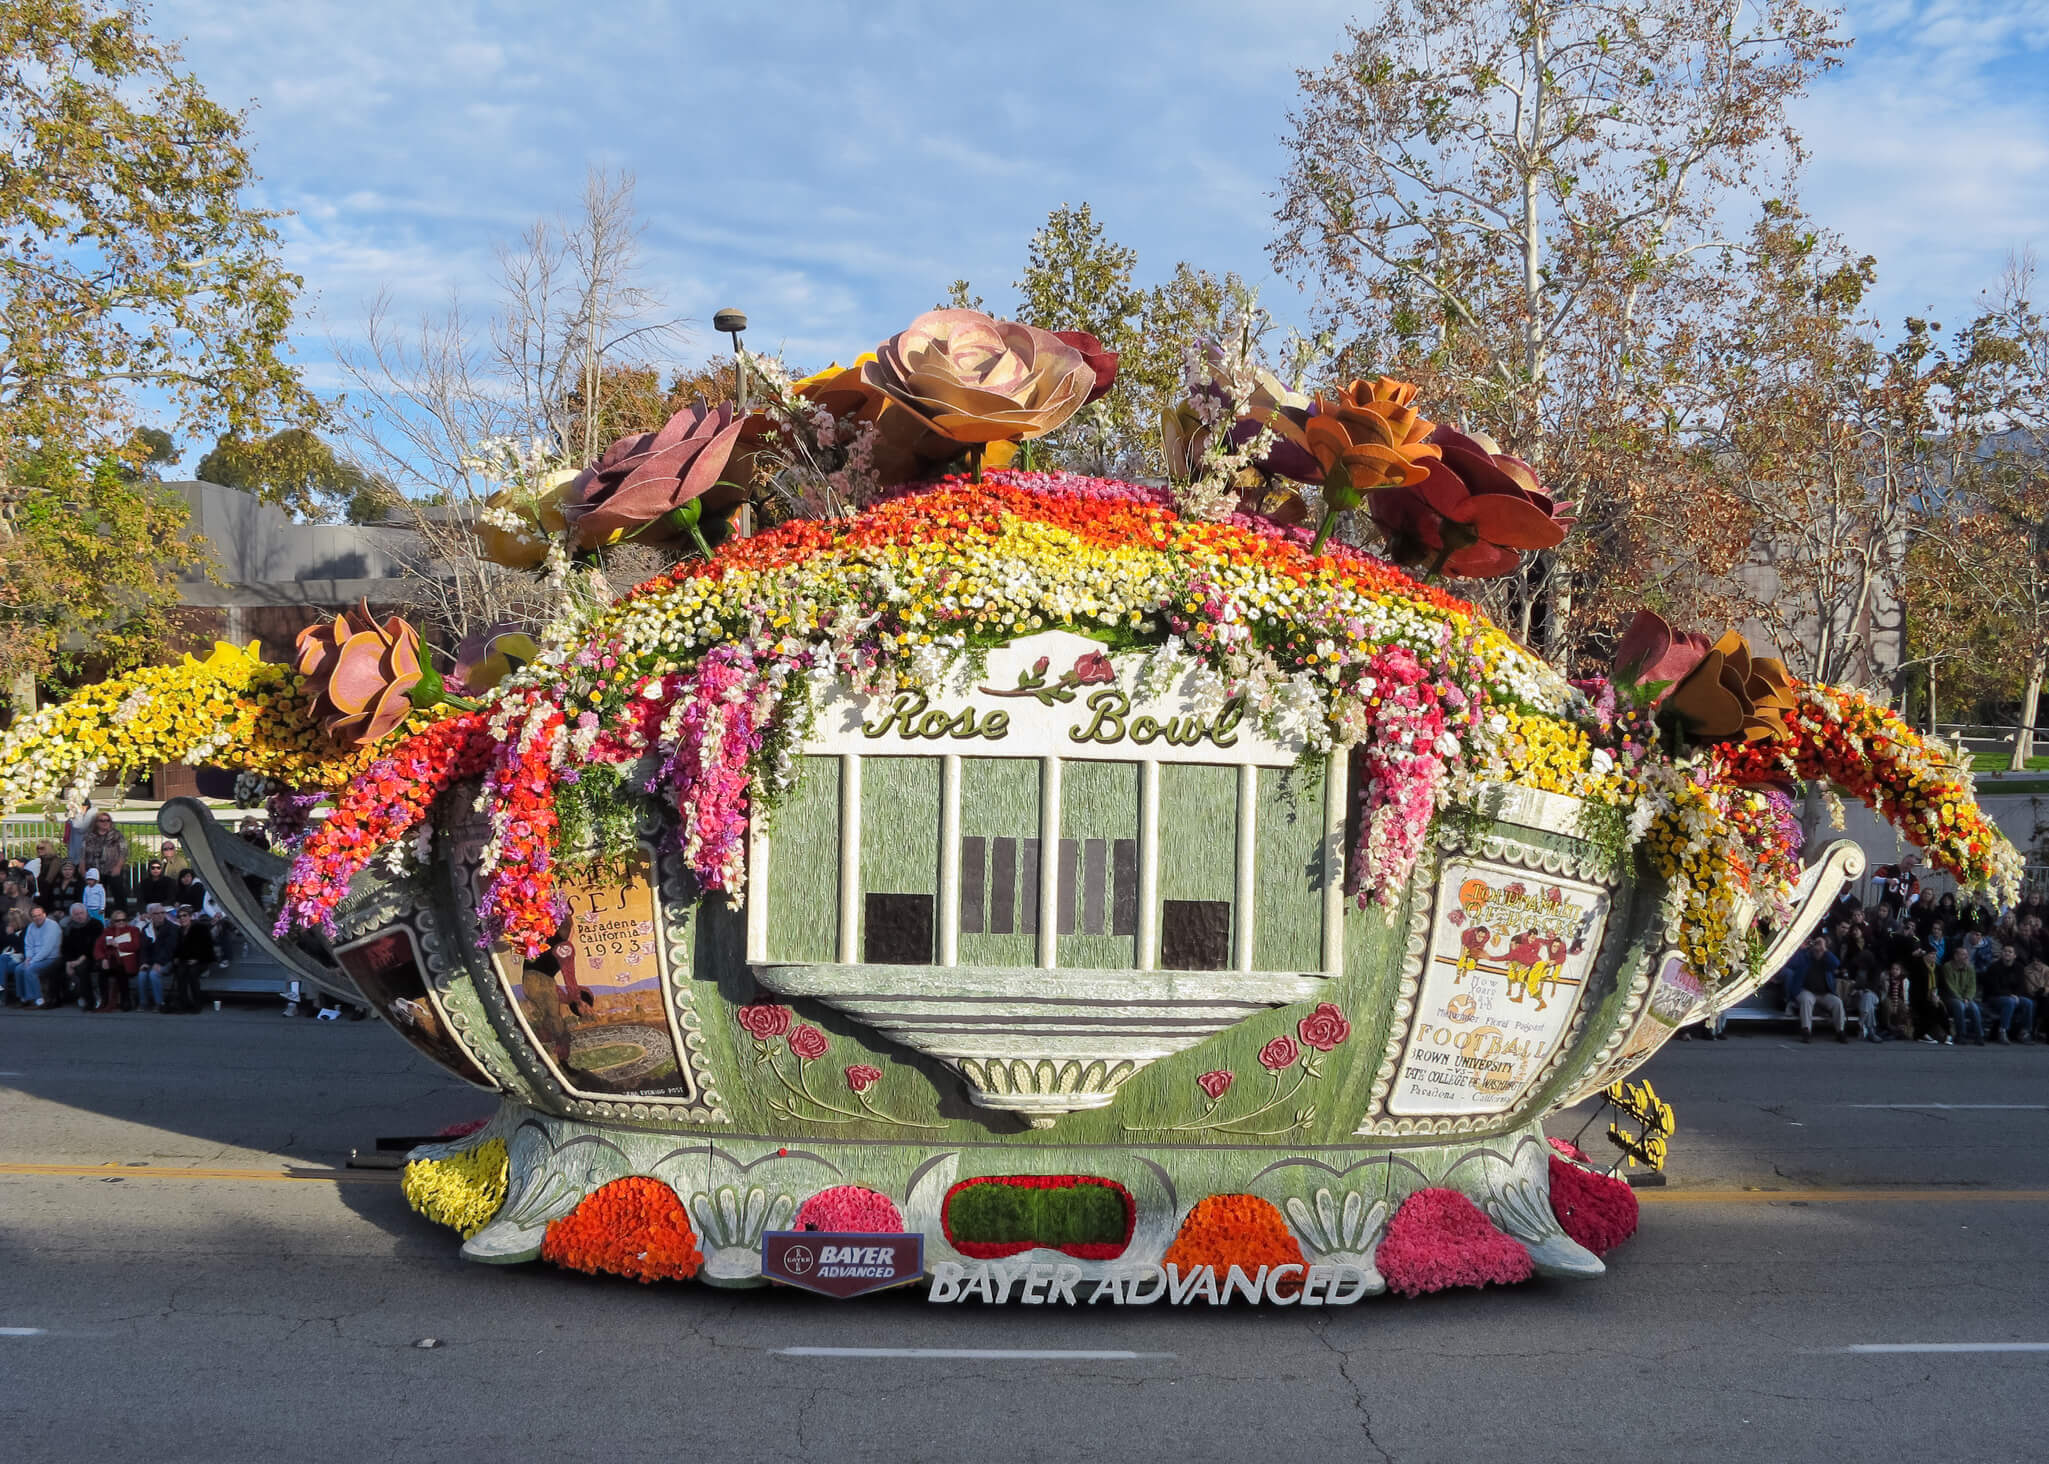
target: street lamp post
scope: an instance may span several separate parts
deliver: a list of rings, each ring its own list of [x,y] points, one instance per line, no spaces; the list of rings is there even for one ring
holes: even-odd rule
[[[732,340],[736,366],[736,392],[739,410],[744,413],[749,408],[745,362],[742,352],[741,335],[747,327],[748,319],[744,312],[728,307],[716,312],[713,319],[714,330],[729,334]]]

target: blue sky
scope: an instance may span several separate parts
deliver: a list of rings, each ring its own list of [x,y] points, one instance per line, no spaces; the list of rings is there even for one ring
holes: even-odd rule
[[[288,260],[307,278],[311,309],[300,352],[316,385],[334,386],[325,340],[358,333],[367,299],[386,289],[401,314],[488,295],[493,248],[538,215],[571,207],[589,162],[637,174],[649,278],[699,331],[680,356],[709,354],[711,312],[736,303],[753,317],[750,340],[811,366],[870,347],[965,276],[1000,307],[1034,228],[1055,204],[1091,202],[1112,236],[1138,250],[1143,284],[1165,277],[1177,258],[1255,279],[1282,320],[1305,313],[1291,286],[1271,274],[1264,254],[1296,68],[1325,63],[1358,5],[1329,0],[1048,0],[1008,5],[888,0],[857,5],[798,0],[487,5],[455,0],[157,0],[154,28],[184,41],[188,61],[219,101],[247,104],[267,201],[285,210]],[[1886,0],[1847,7],[1856,48],[1798,112],[1814,157],[1804,193],[1811,210],[1880,262],[1879,313],[1960,321],[2009,250],[2049,236],[2049,0]]]

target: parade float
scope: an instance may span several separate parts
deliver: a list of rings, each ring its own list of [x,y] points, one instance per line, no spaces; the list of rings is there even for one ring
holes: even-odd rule
[[[0,742],[0,790],[11,804],[79,801],[124,769],[172,759],[243,769],[266,782],[290,843],[275,855],[240,842],[190,800],[161,815],[246,933],[310,981],[373,1007],[422,1054],[500,1099],[481,1129],[414,1152],[404,1183],[415,1209],[460,1231],[467,1258],[760,1285],[765,1237],[798,1232],[919,1235],[936,1297],[1003,1298],[1021,1273],[1063,1299],[1141,1301],[1148,1276],[1287,1302],[1594,1273],[1636,1222],[1633,1196],[1542,1121],[1630,1075],[1680,1026],[1738,1002],[1802,939],[1862,856],[1802,832],[1799,790],[1863,797],[1963,882],[2011,899],[2020,863],[1973,802],[1969,778],[1882,706],[1849,690],[1800,683],[1731,634],[1711,643],[1643,613],[1618,641],[1609,675],[1570,683],[1456,593],[1564,540],[1571,513],[1491,440],[1425,419],[1413,388],[1385,379],[1300,395],[1254,366],[1243,343],[1191,355],[1189,399],[1163,420],[1167,481],[1146,485],[1029,468],[1014,455],[1103,393],[1117,363],[1093,341],[949,309],[924,317],[854,365],[794,381],[749,356],[754,408],[696,406],[584,469],[505,486],[476,522],[482,552],[559,584],[564,613],[549,627],[492,630],[438,663],[409,624],[359,611],[305,632],[289,665],[234,647],[97,686],[17,723]],[[675,567],[622,595],[602,590],[608,546],[673,543]]]

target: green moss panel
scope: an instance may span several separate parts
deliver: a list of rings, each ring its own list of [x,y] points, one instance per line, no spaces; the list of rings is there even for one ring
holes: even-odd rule
[[[959,959],[964,965],[1029,966],[1037,965],[1037,859],[1040,834],[1040,765],[1037,759],[963,757],[961,771],[962,884]]]
[[[1221,902],[1228,908],[1234,900],[1236,876],[1238,769],[1226,766],[1166,764],[1160,768],[1159,829],[1159,892],[1161,911],[1141,913],[1161,922],[1160,959],[1161,967],[1190,966],[1201,970],[1227,967],[1239,914],[1230,909],[1227,932],[1217,932],[1205,925],[1199,935],[1179,940],[1168,919],[1168,902]],[[1176,955],[1177,948],[1198,947],[1207,954],[1202,960]]]
[[[774,816],[767,879],[770,918],[768,924],[769,958],[777,962],[826,962],[836,959],[839,888],[839,817],[841,762],[837,756],[805,756],[798,781]]]
[[[1321,969],[1322,891],[1321,852],[1323,811],[1321,779],[1290,768],[1260,768],[1256,818],[1256,877],[1254,901],[1254,966],[1259,969],[1313,972]]]
[[[1073,761],[1063,764],[1059,892],[1059,965],[1076,969],[1129,969],[1136,963],[1137,844],[1139,833],[1141,767],[1135,763]]]

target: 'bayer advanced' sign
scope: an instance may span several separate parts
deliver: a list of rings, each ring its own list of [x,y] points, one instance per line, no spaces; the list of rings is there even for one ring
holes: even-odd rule
[[[840,1300],[918,1280],[923,1274],[923,1235],[899,1233],[868,1234],[809,1231],[773,1231],[762,1234],[763,1276]]]

